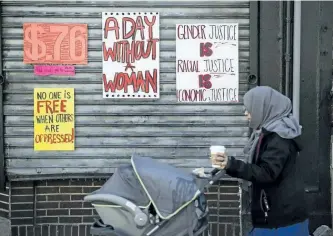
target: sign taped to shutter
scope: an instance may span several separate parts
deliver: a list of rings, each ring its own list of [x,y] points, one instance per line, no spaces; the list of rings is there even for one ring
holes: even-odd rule
[[[66,65],[68,66],[54,65],[35,65],[34,68],[34,74],[40,76],[56,75],[65,76],[74,76],[75,74],[75,68],[74,66]]]
[[[75,131],[74,130],[75,125],[74,106],[74,88],[35,88],[34,91],[34,151],[67,151],[74,150]]]
[[[24,39],[23,41],[24,45],[24,63],[29,64],[87,64],[88,51],[87,47],[88,43],[87,34],[87,24],[73,24],[61,23],[57,24],[49,23],[23,23]]]
[[[203,103],[217,103],[238,102],[239,86],[239,52],[238,29],[238,24],[224,23],[218,24],[176,24],[176,76],[177,98],[178,102]]]
[[[102,46],[103,54],[103,98],[127,98],[154,99],[159,98],[160,94],[159,90],[160,85],[159,64],[159,17],[158,13],[152,12],[123,12],[119,13],[109,12],[102,12],[103,38],[103,42]]]

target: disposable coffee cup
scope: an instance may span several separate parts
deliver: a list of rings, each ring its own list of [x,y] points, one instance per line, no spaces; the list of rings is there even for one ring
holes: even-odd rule
[[[211,146],[210,149],[211,156],[210,157],[212,163],[212,167],[214,168],[218,168],[221,166],[217,164],[216,161],[217,154],[220,154],[225,153],[226,149],[224,146]]]

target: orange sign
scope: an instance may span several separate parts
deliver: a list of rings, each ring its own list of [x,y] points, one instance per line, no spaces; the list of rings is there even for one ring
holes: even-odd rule
[[[24,37],[24,63],[31,64],[39,64],[43,63],[54,64],[87,64],[87,57],[88,53],[87,46],[87,24],[68,24],[38,23],[23,23]]]

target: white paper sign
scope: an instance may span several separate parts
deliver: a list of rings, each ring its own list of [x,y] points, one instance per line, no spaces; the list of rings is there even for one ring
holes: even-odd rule
[[[102,20],[103,30],[102,28],[103,42],[103,98],[121,98],[154,99],[159,98],[160,83],[159,68],[159,15],[155,12],[103,12]]]
[[[233,102],[238,102],[239,84],[239,60],[238,23],[233,24],[178,24],[176,27],[176,68],[177,98],[178,102],[222,103]]]

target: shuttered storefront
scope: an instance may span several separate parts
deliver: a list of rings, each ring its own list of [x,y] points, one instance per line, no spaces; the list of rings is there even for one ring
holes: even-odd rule
[[[249,68],[249,2],[233,1],[146,1],[142,2],[84,1],[75,2],[41,1],[13,1],[2,3],[3,68],[5,77],[4,96],[5,136],[5,152],[7,173],[10,180],[67,177],[85,177],[93,175],[107,175],[121,164],[128,162],[132,154],[147,155],[161,160],[181,168],[208,167],[208,147],[213,143],[225,144],[229,154],[242,158],[242,147],[247,138],[248,133],[242,103],[222,104],[178,104],[176,97],[176,64],[175,27],[177,23],[239,23],[239,59],[240,83],[239,87],[241,100],[248,87],[247,80]],[[147,11],[160,12],[160,84],[161,96],[159,100],[152,101],[132,100],[114,100],[102,98],[102,24],[101,15],[103,11],[116,12]],[[88,23],[88,65],[76,65],[76,75],[72,77],[42,76],[34,76],[32,65],[23,63],[23,34],[22,25],[27,22],[72,23]],[[75,100],[76,146],[75,151],[65,152],[35,152],[33,148],[33,88],[54,88],[56,87],[68,87],[75,88]]]
[[[90,226],[96,216],[90,205],[83,202],[83,196],[101,186],[105,180],[120,164],[128,162],[132,154],[145,155],[170,163],[181,168],[209,167],[208,149],[211,144],[222,144],[226,146],[229,154],[242,158],[242,148],[248,136],[247,123],[243,114],[242,97],[248,89],[249,62],[250,6],[249,1],[132,1],[29,1],[2,1],[2,51],[4,83],[5,154],[7,176],[11,182],[9,186],[8,214],[12,224],[12,236],[31,235],[34,229],[37,235],[61,235],[88,236]],[[103,99],[102,90],[102,11],[107,12],[160,12],[160,99],[153,101]],[[240,103],[224,104],[177,104],[176,89],[176,25],[188,23],[239,23],[239,77]],[[42,76],[34,76],[33,65],[23,64],[23,24],[28,22],[71,23],[88,23],[88,65],[76,65],[76,75],[72,77]],[[35,152],[33,146],[34,125],[33,118],[33,88],[57,88],[75,88],[75,151],[65,152]],[[237,182],[224,180],[221,185],[213,186],[208,195],[211,208],[210,231],[212,236],[223,235],[239,235],[239,200]],[[75,180],[81,177],[85,179]]]

